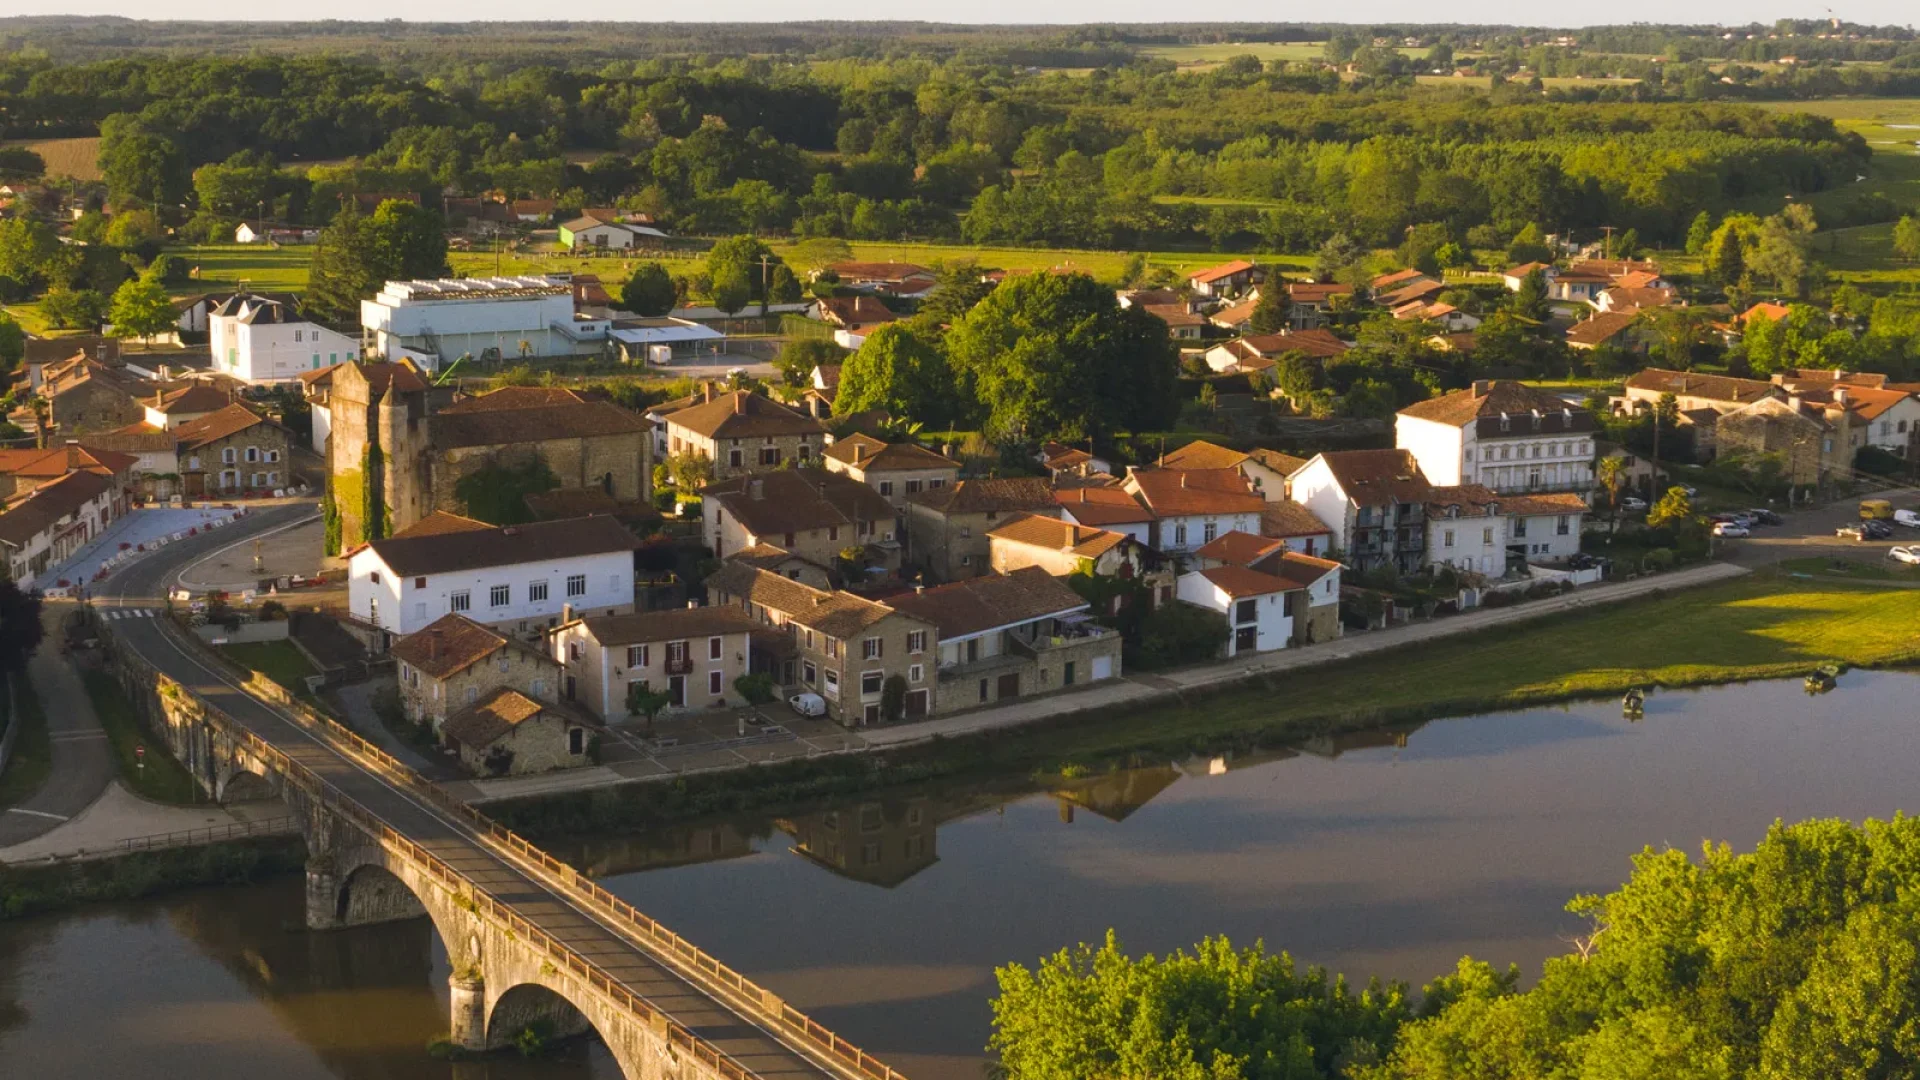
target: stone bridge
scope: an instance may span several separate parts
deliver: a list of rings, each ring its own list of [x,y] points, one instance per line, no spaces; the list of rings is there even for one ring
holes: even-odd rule
[[[97,622],[119,677],[148,724],[216,801],[279,796],[301,822],[307,846],[306,921],[313,931],[424,916],[432,921],[450,959],[451,1043],[478,1053],[511,1045],[529,1031],[545,1039],[596,1032],[629,1080],[746,1080],[759,1079],[905,1080],[895,1072],[554,858],[441,791],[397,760],[263,678],[231,666],[225,658],[164,618]]]

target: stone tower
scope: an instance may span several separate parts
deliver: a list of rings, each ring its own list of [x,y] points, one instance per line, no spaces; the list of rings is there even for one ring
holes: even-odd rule
[[[420,394],[400,394],[391,380],[378,406],[377,432],[382,458],[380,482],[392,532],[406,528],[431,511],[433,503],[428,479],[431,451],[425,402]]]

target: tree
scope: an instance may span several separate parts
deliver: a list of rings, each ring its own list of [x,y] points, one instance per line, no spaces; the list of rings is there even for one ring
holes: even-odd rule
[[[1620,492],[1624,482],[1624,457],[1617,454],[1606,454],[1598,458],[1595,467],[1595,480],[1606,494],[1609,509],[1608,532],[1609,537],[1613,536],[1617,522]]]
[[[35,219],[0,220],[0,277],[25,285],[44,275],[61,247],[58,237],[50,226]]]
[[[908,417],[939,428],[971,411],[963,400],[947,356],[903,322],[896,321],[877,328],[843,364],[835,397],[835,414],[848,415],[878,408],[895,417]]]
[[[25,331],[11,315],[0,309],[0,374],[4,374],[21,361],[24,355]]]
[[[105,242],[111,246],[130,249],[160,242],[165,236],[158,220],[153,211],[142,209],[129,209],[116,214],[108,221],[104,236]]]
[[[361,216],[350,201],[321,233],[312,258],[308,291],[303,300],[303,310],[321,321],[346,325],[358,322],[361,301],[375,294],[386,281],[442,278],[449,275],[444,224],[438,212],[426,210],[406,200],[386,200],[370,215]]]
[[[788,341],[774,360],[774,366],[779,370],[786,385],[796,387],[807,385],[812,372],[818,366],[842,363],[849,353],[832,340],[821,338],[796,338]]]
[[[1316,279],[1324,282],[1336,280],[1344,272],[1351,270],[1365,257],[1365,250],[1346,233],[1335,233],[1322,244],[1316,254],[1314,272]]]
[[[845,240],[835,237],[817,237],[796,243],[788,254],[790,263],[811,272],[816,272],[837,264],[852,261],[852,249]]]
[[[1691,501],[1684,488],[1676,486],[1669,488],[1648,512],[1647,525],[1657,528],[1678,525],[1695,520],[1695,516]]]
[[[644,681],[628,683],[626,702],[628,716],[644,716],[646,723],[645,731],[648,737],[652,737],[655,715],[673,701],[667,692],[654,690]]]
[[[949,360],[961,380],[987,411],[987,429],[998,437],[1055,438],[1074,442],[1123,430],[1142,431],[1162,429],[1177,416],[1177,356],[1163,322],[1138,307],[1121,309],[1113,293],[1085,274],[1036,274],[1008,279],[953,325],[947,336]]]
[[[16,674],[24,670],[28,660],[42,641],[44,632],[41,617],[41,601],[37,596],[23,592],[10,580],[0,577],[0,676]],[[7,569],[4,564],[0,564],[0,573]]]
[[[185,200],[190,183],[182,140],[164,136],[145,127],[139,118],[131,114],[117,113],[106,117],[100,124],[101,139],[98,162],[114,206],[124,208],[136,204],[159,208],[178,205]]]
[[[623,307],[641,316],[658,317],[667,315],[677,303],[678,295],[674,282],[664,267],[659,262],[646,262],[639,265],[622,288],[621,299]]]
[[[1810,232],[1801,228],[1792,217],[1784,214],[1767,219],[1763,224],[1758,244],[1745,258],[1746,269],[1758,278],[1772,282],[1781,292],[1797,298],[1805,295],[1811,273],[1809,262]],[[1797,204],[1789,210],[1811,210],[1801,204]]]
[[[40,304],[42,313],[55,329],[95,330],[107,315],[107,300],[98,292],[90,289],[72,290],[60,284],[48,289]]]
[[[884,722],[895,723],[903,719],[908,688],[906,678],[896,673],[889,676],[883,681],[881,703],[882,717]]]
[[[1512,311],[1520,317],[1537,322],[1545,321],[1549,313],[1548,293],[1544,270],[1534,269],[1523,278],[1519,289],[1515,291],[1510,304]]]
[[[1710,253],[1708,269],[1709,275],[1715,282],[1725,287],[1736,286],[1746,275],[1746,265],[1741,230],[1722,224],[1723,234],[1716,248]]]
[[[1553,257],[1552,251],[1546,246],[1541,231],[1537,225],[1530,222],[1517,232],[1509,243],[1507,251],[1507,258],[1510,264],[1515,265],[1537,262],[1551,262]]]
[[[1275,273],[1261,290],[1261,294],[1249,319],[1249,325],[1252,332],[1258,334],[1271,334],[1280,332],[1290,326],[1291,303],[1284,284]]]
[[[1892,248],[1897,257],[1909,262],[1920,260],[1920,220],[1910,214],[1903,215],[1895,225],[1892,234]]]
[[[1645,310],[1641,314],[1641,323],[1646,326],[1658,341],[1660,354],[1669,367],[1680,370],[1690,370],[1693,365],[1695,348],[1707,341],[1711,318],[1705,310],[1689,307],[1663,306]]]
[[[714,285],[717,306],[731,314],[754,302],[765,302],[767,286],[771,282],[772,268],[784,264],[765,243],[752,236],[743,235],[721,239],[709,250],[706,265]],[[731,291],[737,280],[738,285],[746,290],[746,295],[738,306],[730,309],[718,303],[717,298],[724,280]]]
[[[1084,943],[1042,959],[1033,969],[1014,963],[996,970],[999,993],[992,1001],[994,1029],[988,1047],[998,1052],[1007,1080],[1142,1077],[1194,1080],[1263,1077],[1291,1080],[1332,1080],[1343,1058],[1368,1059],[1390,1048],[1396,1029],[1410,1017],[1403,986],[1374,984],[1357,993],[1314,966],[1299,972],[1288,954],[1267,954],[1261,945],[1236,950],[1226,938],[1211,938],[1162,958],[1125,956],[1111,931],[1099,949]]]
[[[972,260],[956,260],[935,266],[937,287],[919,306],[919,315],[937,324],[949,324],[958,319],[993,291],[995,285],[986,279],[978,263]]]
[[[745,271],[735,269],[715,276],[711,297],[716,308],[729,316],[735,315],[752,301],[752,287],[747,278]]]
[[[1636,229],[1628,228],[1617,237],[1613,244],[1613,257],[1621,259],[1631,259],[1637,256],[1640,246],[1639,235]]]
[[[1703,210],[1696,215],[1688,229],[1685,244],[1685,251],[1691,255],[1700,255],[1705,252],[1713,234],[1713,224],[1711,216],[1707,211]]]
[[[158,280],[145,275],[125,281],[113,294],[108,316],[113,325],[114,336],[121,338],[138,337],[146,341],[173,328],[177,320],[170,299]]]

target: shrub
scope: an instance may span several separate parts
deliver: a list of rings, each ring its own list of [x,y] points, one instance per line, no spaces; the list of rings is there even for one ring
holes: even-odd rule
[[[737,677],[733,682],[734,689],[752,705],[761,705],[772,702],[775,697],[775,687],[771,677],[763,673],[753,673]]]

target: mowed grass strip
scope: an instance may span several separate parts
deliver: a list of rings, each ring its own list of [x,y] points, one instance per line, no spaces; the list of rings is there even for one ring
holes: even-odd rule
[[[261,673],[293,694],[304,697],[308,694],[306,678],[318,673],[304,655],[289,641],[277,641],[231,644],[222,647],[235,661],[248,668]]]
[[[1069,758],[1238,737],[1270,741],[1390,723],[1619,693],[1632,686],[1688,686],[1801,675],[1832,659],[1863,667],[1920,663],[1920,591],[1806,582],[1764,571],[1735,581],[1480,632],[1375,656],[1274,675],[1266,686],[1211,695],[1190,705],[1155,708],[1035,731],[1020,738],[1019,754]]]
[[[87,693],[112,746],[114,759],[123,783],[138,796],[157,802],[185,805],[203,801],[195,781],[174,758],[164,742],[145,729],[121,686],[111,674],[98,670],[81,671]],[[136,752],[143,747],[144,755]]]

